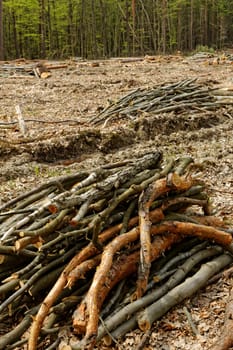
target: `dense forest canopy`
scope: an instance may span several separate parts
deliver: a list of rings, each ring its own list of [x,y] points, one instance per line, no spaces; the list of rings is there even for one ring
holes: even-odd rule
[[[92,58],[122,56],[130,56],[163,53],[169,53],[179,50],[183,52],[193,50],[200,46],[205,46],[215,49],[220,49],[231,46],[233,42],[233,0],[0,0],[0,58],[11,59],[20,57],[35,58],[50,58],[79,57]]]

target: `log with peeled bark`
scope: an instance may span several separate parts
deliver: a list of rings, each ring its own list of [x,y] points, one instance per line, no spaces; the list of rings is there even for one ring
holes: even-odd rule
[[[163,178],[154,182],[143,191],[139,198],[139,209],[140,239],[141,248],[140,249],[140,261],[138,274],[137,287],[135,294],[136,298],[140,298],[144,293],[146,289],[150,271],[151,257],[151,231],[150,233],[151,224],[149,211],[152,204],[159,196],[164,195],[169,192],[173,190],[179,191],[182,190],[184,191],[190,188],[192,184],[190,180],[182,179],[178,174],[174,173],[168,178]]]

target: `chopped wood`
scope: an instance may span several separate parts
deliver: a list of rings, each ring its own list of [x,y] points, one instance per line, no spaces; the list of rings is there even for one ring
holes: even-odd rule
[[[44,66],[49,70],[60,69],[64,69],[68,67],[68,65],[66,64],[53,64],[45,63]]]
[[[233,239],[231,234],[209,226],[195,224],[193,223],[173,221],[166,221],[168,222],[163,222],[157,225],[155,229],[156,234],[162,234],[168,232],[176,233],[184,235],[192,235],[197,236],[204,239],[210,239],[226,247],[230,245],[232,243]]]
[[[68,65],[67,63],[54,62],[50,61],[39,61],[41,62],[31,61],[22,60],[18,61],[11,61],[10,63],[4,62],[0,67],[0,72],[1,70],[11,75],[13,73],[18,78],[22,78],[25,76],[35,76],[35,77],[44,79],[50,77],[51,75],[50,71],[52,70],[61,69],[65,69],[69,66]]]
[[[232,257],[227,251],[233,254],[233,247],[231,229],[219,218],[210,215],[209,199],[203,184],[192,178],[190,164],[194,161],[189,157],[175,159],[164,159],[161,151],[153,150],[147,154],[125,161],[100,167],[53,179],[3,204],[0,209],[0,276],[1,280],[0,293],[1,298],[0,317],[4,318],[8,317],[17,322],[19,331],[9,330],[0,341],[0,349],[4,349],[10,344],[14,345],[26,339],[29,350],[36,350],[38,342],[44,339],[46,333],[41,331],[46,321],[47,334],[56,318],[58,327],[54,330],[57,334],[64,323],[69,324],[68,316],[73,314],[73,327],[69,330],[74,332],[75,342],[66,345],[76,349],[93,349],[95,345],[107,333],[99,325],[100,314],[104,307],[103,320],[109,330],[113,330],[114,339],[133,327],[137,327],[136,313],[141,312],[145,306],[149,314],[140,328],[149,329],[153,320],[153,304],[159,302],[160,298],[169,298],[169,308],[179,301],[173,295],[175,288],[181,288],[187,274],[194,278],[196,291],[200,288],[206,280],[197,285],[196,274],[203,273],[201,261],[211,261],[213,256],[221,254],[221,259],[216,258],[210,275],[231,263]],[[157,271],[153,264],[166,256],[168,260],[164,267]],[[66,316],[59,319],[54,313],[62,309],[66,310]],[[175,255],[177,250],[182,254],[182,268],[178,268],[179,258]],[[152,291],[158,280],[161,284],[161,289],[156,293]],[[118,291],[117,296],[108,304],[115,287]],[[191,294],[185,286],[182,299]],[[22,299],[28,310],[23,313],[21,308]],[[168,250],[174,252],[176,259],[169,258]],[[158,309],[158,315],[168,311]],[[124,300],[128,299],[126,309]],[[191,83],[186,80],[186,87]],[[8,316],[8,308],[12,310]],[[194,241],[191,237],[197,237]]]

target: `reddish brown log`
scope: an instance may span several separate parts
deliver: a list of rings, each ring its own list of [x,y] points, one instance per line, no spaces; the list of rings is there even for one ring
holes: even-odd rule
[[[93,281],[90,287],[85,300],[85,308],[81,305],[80,309],[85,312],[87,316],[81,318],[82,322],[81,323],[82,325],[80,330],[77,321],[75,327],[75,328],[78,333],[83,332],[83,319],[86,319],[87,325],[87,333],[93,335],[98,328],[99,310],[99,300],[101,296],[104,285],[106,285],[106,280],[109,272],[112,266],[113,259],[116,252],[120,251],[121,248],[138,239],[139,237],[139,226],[130,231],[117,237],[107,245],[102,255],[101,263],[96,272],[94,276]]]
[[[36,350],[37,348],[37,340],[39,336],[40,331],[42,327],[44,320],[48,313],[50,308],[59,295],[60,293],[63,289],[66,283],[66,279],[64,274],[61,274],[61,275],[57,281],[54,286],[46,297],[41,306],[36,316],[33,321],[31,329],[29,334],[28,349],[29,350]]]
[[[154,200],[163,195],[171,191],[171,190],[182,191],[189,189],[192,185],[191,179],[187,179],[180,177],[177,173],[173,173],[168,177],[159,179],[147,187],[147,189],[140,195],[139,202],[139,215],[140,237],[141,248],[140,253],[140,262],[138,271],[137,288],[135,294],[135,296],[137,299],[142,297],[146,289],[150,272],[151,260],[151,245],[150,230],[151,224],[149,211],[152,204]]]
[[[186,222],[172,221],[168,221],[162,223],[155,226],[155,230],[153,232],[157,234],[163,234],[168,232],[173,233],[184,235],[191,235],[196,236],[203,239],[208,239],[217,243],[224,246],[228,246],[233,240],[232,236],[228,233],[217,229],[210,226],[200,225],[192,223]]]
[[[51,64],[45,63],[44,66],[45,66],[47,70],[62,69],[66,68],[69,66],[66,64]]]
[[[84,279],[87,272],[88,271],[92,270],[94,268],[100,263],[101,259],[101,254],[100,254],[90,259],[85,261],[80,264],[69,273],[67,277],[67,282],[66,287],[71,288],[75,282],[79,279]]]
[[[89,245],[82,249],[71,261],[64,272],[67,274],[71,271],[82,262],[94,255],[98,253],[98,249],[94,246],[92,242],[90,242]],[[122,224],[118,224],[103,231],[99,236],[99,242],[103,244],[104,243],[110,239],[116,236],[120,231],[122,227]],[[154,223],[160,222],[160,221],[164,219],[164,216],[162,211],[158,208],[150,212],[150,220]],[[129,223],[128,227],[131,228],[137,224],[139,219],[138,217],[133,217],[129,222]]]

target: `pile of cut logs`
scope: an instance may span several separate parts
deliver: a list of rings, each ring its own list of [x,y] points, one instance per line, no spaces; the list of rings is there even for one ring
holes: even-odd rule
[[[9,76],[15,77],[26,76],[35,76],[39,78],[45,79],[51,76],[51,70],[58,69],[63,69],[68,67],[69,66],[65,63],[61,63],[45,61],[40,61],[36,62],[32,61],[28,61],[24,59],[20,59],[18,60],[7,62],[0,62],[0,76],[8,77]]]
[[[219,88],[218,86],[212,88],[196,83],[196,78],[182,80],[174,83],[168,83],[156,86],[152,88],[138,88],[126,94],[118,100],[113,102],[105,108],[97,115],[93,117],[91,121],[92,125],[99,125],[125,118],[129,120],[135,120],[143,115],[148,117],[161,114],[162,113],[175,112],[182,113],[180,112],[195,111],[202,112],[210,110],[214,110],[227,105],[233,105],[233,91],[232,86],[230,87]]]
[[[10,326],[0,338],[0,349],[22,348],[27,345],[29,350],[58,348],[62,335],[66,331],[67,349],[93,349],[98,343],[115,341],[131,330],[137,327],[147,332],[154,323],[172,307],[202,288],[212,276],[232,263],[233,257],[232,231],[219,218],[212,216],[208,196],[205,191],[204,184],[197,181],[192,175],[194,161],[189,156],[176,159],[164,159],[160,151],[155,150],[132,159],[52,179],[45,183],[9,201],[0,207],[0,295],[1,299],[0,312],[0,324]],[[3,325],[0,332],[4,333]]]

